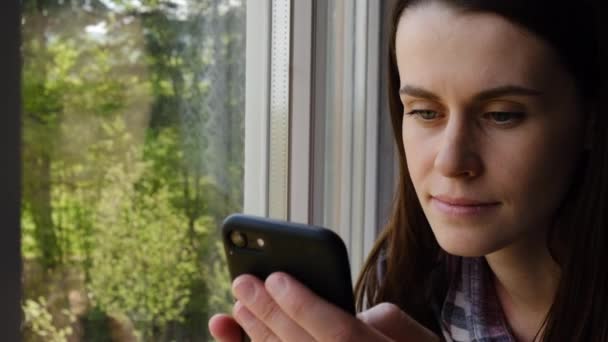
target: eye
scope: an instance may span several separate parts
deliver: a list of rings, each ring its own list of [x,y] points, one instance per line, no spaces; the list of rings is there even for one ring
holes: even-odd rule
[[[507,124],[516,122],[522,119],[525,113],[519,112],[488,112],[484,114],[486,118],[498,124]]]
[[[422,120],[429,121],[436,119],[438,117],[438,113],[434,111],[430,110],[414,110],[407,113],[409,115],[415,115],[422,119]]]

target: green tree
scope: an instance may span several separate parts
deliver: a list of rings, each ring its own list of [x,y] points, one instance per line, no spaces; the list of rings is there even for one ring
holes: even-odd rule
[[[92,255],[92,267],[90,287],[94,300],[104,311],[122,313],[131,318],[146,340],[150,340],[157,331],[162,331],[167,322],[179,319],[182,311],[190,296],[189,285],[196,268],[195,258],[188,242],[188,236],[185,228],[185,218],[171,206],[169,190],[163,186],[157,186],[146,180],[141,179],[147,164],[138,157],[139,148],[133,147],[124,163],[116,164],[108,169],[105,178],[105,184],[98,203],[96,217],[94,221],[94,237],[97,242]],[[118,131],[116,139],[129,146],[129,135]]]
[[[231,1],[207,0],[172,1],[66,0],[25,0],[23,20],[23,85],[24,103],[23,126],[23,253],[26,265],[25,292],[27,298],[47,297],[47,308],[57,329],[62,329],[60,309],[67,307],[67,292],[76,285],[66,283],[67,274],[81,274],[86,287],[85,297],[94,299],[94,314],[101,317],[116,312],[128,315],[148,340],[199,340],[209,338],[205,323],[210,313],[225,309],[230,299],[228,275],[224,265],[217,227],[226,214],[240,210],[242,201],[244,82],[244,7]],[[45,277],[33,274],[39,264]]]
[[[23,169],[24,208],[30,218],[35,243],[30,246],[29,253],[37,256],[46,269],[51,271],[72,256],[69,234],[57,220],[62,219],[61,208],[55,208],[58,185],[74,190],[81,187],[80,180],[93,178],[95,172],[99,178],[99,171],[87,169],[84,161],[88,153],[87,149],[97,135],[96,128],[101,120],[123,114],[122,110],[135,103],[141,88],[147,86],[138,77],[139,69],[127,67],[138,64],[127,57],[137,52],[137,33],[109,13],[106,17],[90,15],[84,6],[77,6],[72,2],[31,0],[24,3],[23,27],[23,96],[24,100]],[[116,27],[114,35],[102,41],[81,29],[101,22]],[[129,102],[125,98],[125,90],[130,88],[131,96]],[[130,49],[125,52],[117,46]]]

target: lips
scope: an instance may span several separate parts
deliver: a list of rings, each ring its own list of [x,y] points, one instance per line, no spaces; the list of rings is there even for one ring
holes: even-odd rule
[[[452,197],[441,195],[436,196],[432,196],[432,198],[443,203],[454,206],[476,206],[495,205],[500,203],[498,202],[486,201],[478,200],[462,197]]]
[[[432,205],[441,212],[448,215],[455,216],[467,216],[483,214],[495,209],[500,205],[500,202],[479,200],[465,197],[453,197],[441,195],[433,196],[431,198]]]

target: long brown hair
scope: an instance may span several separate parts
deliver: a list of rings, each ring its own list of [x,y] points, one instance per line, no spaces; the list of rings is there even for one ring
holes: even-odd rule
[[[439,334],[440,328],[431,308],[436,301],[444,298],[449,280],[455,273],[457,257],[449,255],[440,248],[430,228],[417,197],[409,174],[401,135],[403,108],[399,96],[400,83],[395,54],[395,39],[397,26],[403,12],[406,8],[432,1],[440,2],[462,11],[492,13],[500,16],[538,36],[551,46],[568,72],[573,76],[586,117],[592,124],[590,134],[591,147],[582,157],[570,189],[556,215],[547,239],[552,254],[561,267],[561,278],[554,302],[544,322],[543,341],[608,341],[608,215],[608,117],[599,113],[599,104],[606,92],[606,71],[600,63],[607,57],[606,46],[599,34],[600,11],[587,1],[561,2],[533,0],[403,0],[397,2],[393,10],[390,25],[388,73],[388,100],[400,169],[391,217],[368,257],[355,287],[357,311],[382,302],[393,302],[423,325]]]

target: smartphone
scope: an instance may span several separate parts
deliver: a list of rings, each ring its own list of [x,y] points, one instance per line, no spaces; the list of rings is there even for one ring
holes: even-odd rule
[[[230,274],[233,280],[241,274],[252,274],[263,281],[273,272],[282,271],[292,276],[321,297],[355,316],[354,297],[347,251],[342,239],[330,229],[242,214],[232,214],[225,219],[222,226],[223,243]]]

